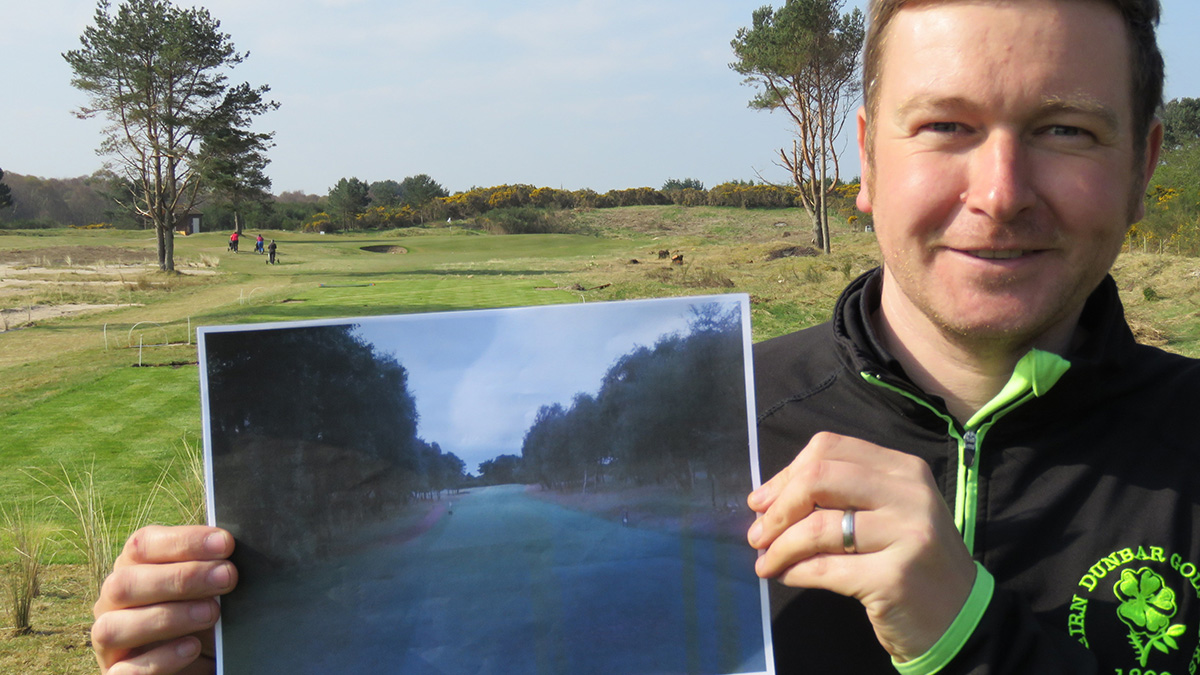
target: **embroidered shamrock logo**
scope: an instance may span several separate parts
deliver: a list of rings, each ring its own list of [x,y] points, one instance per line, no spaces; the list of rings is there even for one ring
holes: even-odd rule
[[[1176,639],[1187,630],[1183,624],[1170,625],[1170,620],[1177,611],[1174,591],[1165,585],[1162,577],[1148,568],[1144,567],[1136,571],[1127,569],[1122,572],[1120,580],[1114,585],[1114,593],[1121,603],[1117,611],[1119,617],[1130,629],[1129,639],[1138,656],[1140,666],[1145,667],[1152,648],[1167,654],[1170,649],[1179,649]]]

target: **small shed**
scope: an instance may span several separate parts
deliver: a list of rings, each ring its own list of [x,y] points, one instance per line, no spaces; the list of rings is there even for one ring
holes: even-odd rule
[[[186,236],[192,234],[196,234],[202,231],[202,227],[203,213],[189,213],[180,216],[177,221],[176,232]]]

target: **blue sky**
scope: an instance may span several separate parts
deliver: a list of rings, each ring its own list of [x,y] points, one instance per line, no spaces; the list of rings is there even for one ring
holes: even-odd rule
[[[297,190],[323,195],[343,176],[373,181],[427,173],[451,191],[508,183],[595,190],[660,185],[669,178],[695,177],[709,186],[731,179],[787,179],[773,163],[773,149],[790,143],[790,133],[784,117],[746,108],[752,92],[729,67],[731,38],[764,0],[382,0],[210,0],[205,4],[249,59],[232,73],[231,80],[270,85],[282,108],[262,118],[261,130],[275,130],[277,146],[270,152],[274,191]],[[77,121],[70,112],[86,100],[69,85],[70,73],[60,53],[79,47],[78,36],[91,21],[96,3],[82,0],[0,0],[0,62],[5,63],[5,95],[0,96],[0,169],[51,178],[87,175],[102,166],[94,151],[100,139],[101,121]],[[1200,21],[1200,4],[1193,0],[1166,0],[1160,38],[1168,63],[1167,97],[1200,97],[1200,43],[1193,34]],[[852,145],[847,143],[846,177],[859,173]],[[864,7],[867,0],[853,0],[845,7]]]
[[[391,353],[409,372],[409,388],[416,399],[420,417],[419,435],[464,459],[468,471],[475,472],[480,462],[502,454],[519,454],[524,435],[541,406],[559,403],[568,408],[576,392],[597,393],[603,376],[617,359],[639,345],[650,347],[662,336],[687,329],[690,307],[705,298],[680,298],[667,300],[597,303],[361,319],[358,333],[383,353]]]

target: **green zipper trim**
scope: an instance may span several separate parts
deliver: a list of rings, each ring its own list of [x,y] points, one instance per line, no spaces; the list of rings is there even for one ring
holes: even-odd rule
[[[969,595],[964,605],[948,629],[928,651],[915,659],[905,662],[898,662],[893,659],[893,665],[901,675],[933,675],[945,668],[962,649],[977,627],[990,603],[995,587],[994,579],[981,563],[976,562],[976,577]]]
[[[971,417],[960,431],[957,421],[918,396],[881,380],[878,376],[865,372],[861,374],[866,381],[897,393],[925,407],[947,423],[948,434],[957,440],[959,456],[955,505],[955,524],[962,535],[968,551],[973,555],[978,509],[978,469],[980,448],[990,428],[1001,418],[1024,403],[1049,391],[1070,368],[1070,363],[1057,355],[1033,349],[1018,362],[1009,381],[996,396]],[[994,591],[994,580],[980,562],[976,561],[977,575],[970,594],[946,633],[923,655],[907,663],[892,663],[902,675],[928,675],[939,672],[956,656],[973,633],[987,608]]]
[[[969,551],[973,554],[978,504],[978,457],[984,439],[990,429],[999,419],[1029,400],[1047,393],[1070,367],[1070,363],[1058,355],[1038,350],[1031,350],[1017,364],[1009,381],[996,396],[971,417],[960,431],[957,421],[947,413],[940,411],[922,398],[882,380],[876,375],[864,372],[861,376],[869,382],[897,393],[925,407],[947,423],[948,434],[957,441],[959,454],[954,512],[956,526],[960,532]]]

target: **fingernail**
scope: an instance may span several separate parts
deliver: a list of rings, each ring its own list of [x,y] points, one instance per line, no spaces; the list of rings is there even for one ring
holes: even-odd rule
[[[211,586],[216,589],[224,589],[228,588],[231,582],[231,573],[228,564],[219,564],[211,571],[208,577],[208,581]]]
[[[194,638],[189,638],[177,645],[176,651],[179,658],[185,660],[190,661],[198,656],[200,651],[200,641]]]
[[[226,549],[226,541],[224,533],[212,533],[205,538],[204,543],[205,552],[211,555],[216,556],[223,554]]]
[[[748,540],[752,546],[757,546],[758,541],[762,534],[763,527],[760,520],[755,520],[755,521],[748,532]]]
[[[189,610],[189,615],[196,624],[206,625],[210,623],[214,620],[213,606],[208,602],[201,602],[192,604]]]
[[[748,503],[752,508],[761,504],[766,499],[766,493],[765,486],[761,486],[751,493],[748,498]]]

